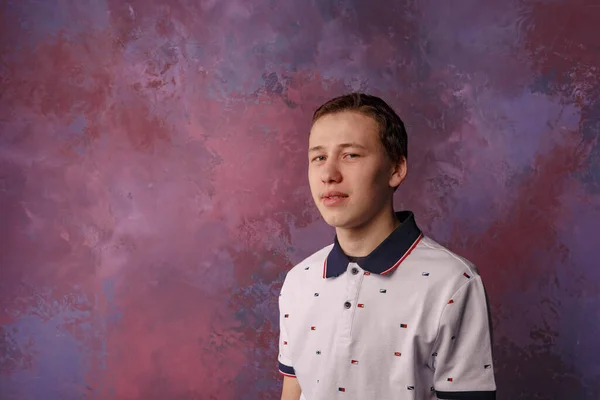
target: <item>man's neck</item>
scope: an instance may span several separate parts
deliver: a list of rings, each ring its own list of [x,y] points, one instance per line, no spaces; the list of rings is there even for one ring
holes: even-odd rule
[[[367,225],[353,229],[337,229],[336,232],[338,241],[345,254],[355,257],[364,257],[368,255],[396,229],[400,225],[400,221],[396,217],[393,209],[378,216]]]

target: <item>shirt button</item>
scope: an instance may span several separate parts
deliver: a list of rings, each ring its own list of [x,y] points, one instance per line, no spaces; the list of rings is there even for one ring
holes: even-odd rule
[[[359,273],[359,271],[355,266],[351,271],[353,275],[355,275]]]
[[[347,302],[344,303],[344,307],[347,309],[349,309],[351,307],[351,303],[347,301]]]

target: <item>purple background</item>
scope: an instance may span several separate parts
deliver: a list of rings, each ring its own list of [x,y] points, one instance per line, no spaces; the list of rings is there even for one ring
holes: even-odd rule
[[[278,324],[277,295],[286,270],[333,240],[333,231],[321,219],[309,195],[306,153],[310,114],[319,103],[349,90],[366,90],[387,99],[405,120],[409,134],[409,178],[396,194],[396,207],[412,209],[425,233],[477,264],[486,283],[492,305],[499,399],[600,399],[600,141],[600,7],[596,0],[564,1],[403,1],[131,0],[13,0],[0,4],[0,398],[5,399],[278,399],[281,381],[276,369]]]

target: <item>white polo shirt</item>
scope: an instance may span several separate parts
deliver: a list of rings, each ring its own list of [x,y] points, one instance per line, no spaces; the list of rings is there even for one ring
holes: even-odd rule
[[[485,291],[481,278],[473,264],[423,235],[416,223],[412,211],[396,212],[401,224],[369,256],[355,260],[349,259],[342,250],[337,240],[304,260],[288,272],[279,297],[280,317],[279,369],[282,374],[298,378],[305,400],[357,399],[361,400],[446,399],[495,399],[496,390],[491,347],[491,328]]]

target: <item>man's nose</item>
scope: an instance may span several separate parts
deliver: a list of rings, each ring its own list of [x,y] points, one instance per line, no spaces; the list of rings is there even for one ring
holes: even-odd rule
[[[341,179],[341,174],[338,167],[336,162],[328,160],[323,167],[322,174],[322,179],[323,183],[339,182]]]

